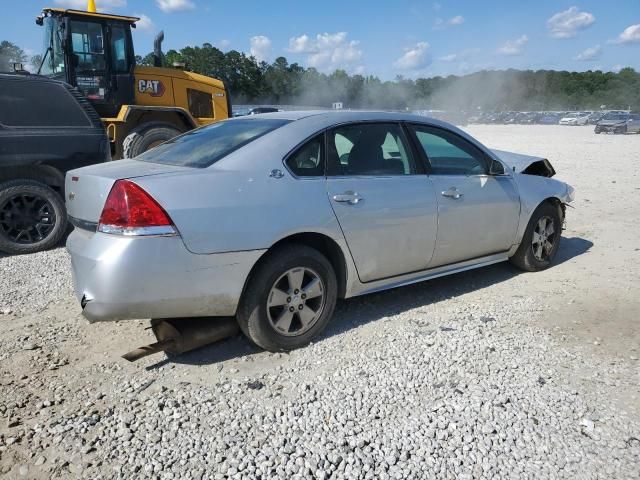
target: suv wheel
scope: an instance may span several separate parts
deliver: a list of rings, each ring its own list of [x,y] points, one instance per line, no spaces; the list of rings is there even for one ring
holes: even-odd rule
[[[58,244],[66,232],[67,220],[64,204],[60,195],[43,183],[30,180],[15,180],[0,184],[0,251],[12,254],[26,254],[48,249]]]
[[[306,345],[326,327],[333,314],[337,298],[337,282],[335,273],[329,261],[315,249],[301,245],[288,245],[272,252],[256,270],[249,281],[239,307],[237,316],[240,327],[247,337],[258,346],[271,351],[283,351],[292,350]]]

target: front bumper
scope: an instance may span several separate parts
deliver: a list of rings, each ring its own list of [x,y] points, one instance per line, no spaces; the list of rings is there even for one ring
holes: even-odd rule
[[[204,316],[234,316],[245,282],[252,267],[265,250],[212,254],[194,254],[188,251],[179,237],[144,237],[132,238],[91,232],[76,228],[68,238],[67,249],[71,256],[75,294],[83,306],[83,314],[90,322],[131,319],[191,317]]]
[[[598,124],[595,128],[595,132],[598,133],[624,133],[626,130],[626,125],[607,125],[603,126]]]

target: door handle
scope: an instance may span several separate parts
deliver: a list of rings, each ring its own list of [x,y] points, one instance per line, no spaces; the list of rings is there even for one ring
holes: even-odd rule
[[[332,197],[334,201],[342,203],[346,203],[354,205],[365,199],[358,194],[357,192],[348,191],[341,194],[337,194]]]
[[[463,193],[459,192],[455,187],[451,187],[451,188],[445,191],[441,192],[442,196],[450,198],[457,199],[461,198],[463,195]]]

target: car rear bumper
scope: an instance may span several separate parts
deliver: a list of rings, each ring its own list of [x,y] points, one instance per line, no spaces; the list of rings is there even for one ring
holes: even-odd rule
[[[71,256],[75,294],[83,306],[83,315],[91,322],[132,319],[190,317],[203,316],[230,316],[235,315],[245,281],[252,267],[265,250],[258,250],[204,255],[190,253],[178,236],[163,237],[131,238],[92,232],[76,228],[68,238],[67,249]]]

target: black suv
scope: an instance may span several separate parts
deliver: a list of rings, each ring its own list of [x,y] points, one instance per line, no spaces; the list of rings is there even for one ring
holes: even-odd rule
[[[67,231],[67,219],[64,203],[64,178],[68,170],[110,160],[109,142],[101,120],[91,105],[71,86],[62,82],[32,75],[0,74],[0,251],[12,254],[30,253],[56,246]]]

